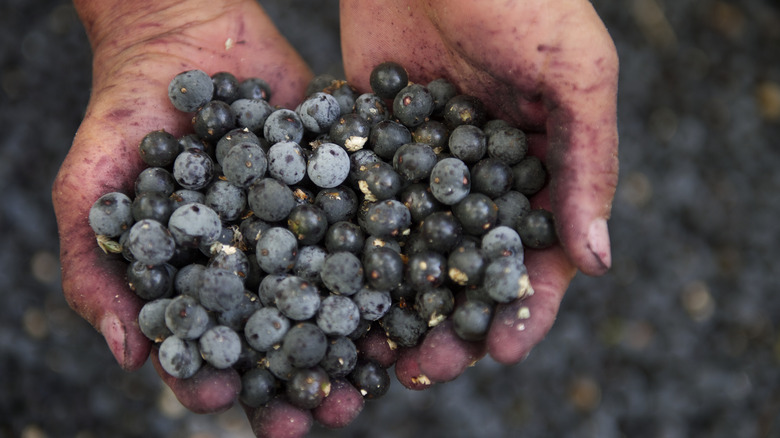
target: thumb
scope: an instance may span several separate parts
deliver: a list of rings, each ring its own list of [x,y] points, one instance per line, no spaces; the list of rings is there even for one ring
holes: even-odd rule
[[[550,201],[557,222],[560,241],[574,264],[584,273],[590,275],[600,275],[606,272],[611,265],[610,241],[607,224],[618,178],[618,140],[616,107],[618,60],[613,44],[609,41],[600,43],[598,53],[587,61],[563,70],[572,77],[556,77],[556,87],[547,103],[549,114],[547,125],[548,138],[547,165],[550,172]]]

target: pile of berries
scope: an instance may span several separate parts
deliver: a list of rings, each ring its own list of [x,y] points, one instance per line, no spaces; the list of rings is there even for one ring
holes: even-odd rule
[[[540,160],[527,154],[526,134],[502,120],[489,120],[481,100],[458,92],[445,78],[423,85],[409,82],[405,68],[390,61],[376,66],[370,76],[371,93],[359,94],[347,82],[325,75],[315,77],[307,89],[307,97],[295,110],[271,107],[269,84],[255,77],[241,81],[225,72],[209,76],[198,69],[181,73],[171,80],[168,93],[174,107],[192,115],[193,133],[177,138],[163,130],[147,133],[138,149],[148,167],[136,178],[134,198],[118,192],[105,194],[94,203],[88,218],[102,249],[123,255],[128,262],[127,283],[146,302],[137,319],[143,333],[159,345],[159,359],[165,371],[180,379],[190,378],[205,364],[219,369],[233,367],[242,375],[241,401],[257,408],[279,395],[302,409],[315,409],[328,394],[331,379],[346,378],[368,399],[382,396],[390,383],[387,364],[359,346],[365,338],[380,336],[390,349],[416,346],[430,329],[450,317],[457,335],[470,342],[485,338],[496,304],[521,299],[533,293],[524,263],[524,247],[544,248],[557,242],[551,213],[531,208],[527,197],[542,189],[548,176]]]

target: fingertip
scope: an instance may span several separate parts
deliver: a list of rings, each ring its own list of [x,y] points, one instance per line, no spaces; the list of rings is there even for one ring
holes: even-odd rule
[[[587,246],[591,254],[592,258],[582,265],[581,271],[589,275],[603,275],[611,266],[611,258],[610,239],[608,229],[607,220],[603,218],[597,218],[591,222],[588,231]]]
[[[341,428],[346,426],[352,422],[361,412],[365,402],[363,397],[358,390],[351,385],[344,379],[334,379],[331,383],[331,389],[329,394],[318,407],[312,410],[313,418],[322,425],[329,428]]]
[[[427,334],[420,347],[418,360],[421,372],[435,382],[445,382],[453,380],[463,373],[467,368],[477,362],[486,352],[485,344],[481,342],[472,342],[461,339],[454,331],[452,322],[448,320],[437,325]]]
[[[151,347],[151,342],[138,330],[127,330],[125,325],[117,315],[112,313],[105,313],[97,324],[99,332],[103,335],[110,350],[119,364],[124,370],[131,371],[139,369],[145,362],[149,354]]]
[[[191,377],[187,379],[178,379],[165,372],[159,362],[158,354],[155,348],[152,353],[154,367],[167,386],[169,386],[181,404],[191,411],[200,414],[221,412],[230,408],[237,399],[241,389],[241,380],[239,375],[233,368],[223,369],[218,369],[206,364]]]
[[[253,414],[250,420],[252,429],[257,438],[300,438],[305,436],[310,429],[313,423],[313,417],[310,411],[298,409],[282,399],[276,398],[264,406],[256,409]]]
[[[398,358],[395,365],[395,372],[398,380],[405,388],[413,390],[423,390],[432,386],[434,382],[421,371],[418,361],[419,349],[419,345],[414,347],[402,349],[399,354]]]

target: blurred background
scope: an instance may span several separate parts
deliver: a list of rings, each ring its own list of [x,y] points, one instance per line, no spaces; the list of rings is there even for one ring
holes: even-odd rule
[[[311,437],[732,437],[780,437],[780,290],[778,283],[780,187],[780,6],[772,0],[593,0],[615,41],[621,58],[619,110],[621,176],[610,223],[614,268],[602,278],[576,277],[564,300],[557,322],[545,340],[522,363],[508,368],[485,359],[456,381],[421,392],[408,391],[396,382],[385,399],[368,403],[357,421],[338,432],[314,427]],[[60,293],[57,232],[50,200],[50,186],[82,117],[90,92],[90,54],[84,31],[69,1],[60,0],[2,0],[0,8],[0,214],[0,437],[251,437],[246,420],[237,408],[218,415],[194,415],[180,406],[150,367],[126,374],[115,363],[101,336],[69,309]],[[260,1],[316,72],[340,74],[337,1]]]

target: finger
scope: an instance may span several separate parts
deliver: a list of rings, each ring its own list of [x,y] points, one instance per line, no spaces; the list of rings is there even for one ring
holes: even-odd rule
[[[318,407],[312,410],[313,418],[325,427],[334,428],[339,428],[347,426],[359,415],[363,408],[364,404],[364,399],[360,392],[344,379],[335,379],[331,381],[331,388],[329,394]]]
[[[396,376],[399,382],[408,389],[417,390],[423,390],[429,388],[433,383],[421,370],[418,360],[420,345],[414,347],[401,349],[395,365],[395,370]]]
[[[276,398],[267,404],[259,408],[248,411],[251,426],[253,431],[257,438],[299,438],[305,436],[310,429],[313,423],[313,418],[310,411],[298,409],[290,404],[282,398]]]
[[[427,333],[420,346],[417,359],[421,372],[434,382],[445,382],[453,380],[484,356],[486,349],[483,342],[472,342],[461,339],[454,331],[451,320],[447,320],[437,325]]]
[[[525,262],[534,291],[530,297],[499,306],[495,313],[487,339],[487,349],[492,358],[501,363],[510,364],[516,363],[526,357],[534,345],[541,341],[553,324],[565,291],[576,271],[560,246],[544,250],[526,250]]]
[[[191,377],[187,379],[178,379],[165,372],[159,361],[157,349],[153,349],[151,356],[154,367],[166,385],[169,386],[181,404],[191,411],[197,413],[215,413],[229,409],[238,397],[241,389],[241,378],[233,368],[223,369],[217,369],[209,365],[204,365]]]

